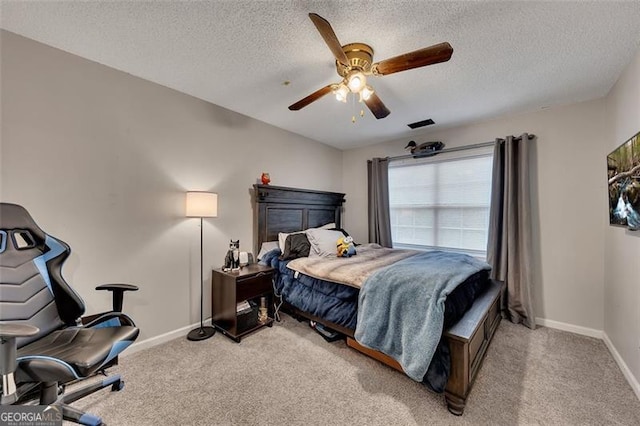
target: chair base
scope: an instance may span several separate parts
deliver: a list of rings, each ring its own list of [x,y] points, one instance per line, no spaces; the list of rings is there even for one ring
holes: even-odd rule
[[[71,392],[59,394],[63,388],[59,386],[57,382],[45,382],[40,385],[40,404],[56,406],[60,408],[62,412],[63,419],[69,421],[89,426],[99,426],[104,424],[100,417],[77,409],[67,405],[97,391],[110,386],[112,391],[121,391],[124,387],[124,382],[119,374],[107,376],[102,380],[96,381]]]
[[[191,341],[198,341],[205,340],[211,337],[215,334],[215,328],[208,326],[203,326],[192,330],[187,334],[187,339]]]

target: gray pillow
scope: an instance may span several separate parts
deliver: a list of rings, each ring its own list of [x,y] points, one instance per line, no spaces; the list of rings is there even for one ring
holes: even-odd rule
[[[308,239],[305,233],[297,233],[295,234],[291,234],[286,238],[285,243],[285,248],[280,258],[282,260],[288,260],[295,259],[301,257],[308,257],[310,252],[310,244]]]
[[[317,229],[309,229],[306,233],[311,246],[310,257],[318,256],[322,257],[337,256],[337,243],[338,239],[344,236],[342,232],[333,230]]]

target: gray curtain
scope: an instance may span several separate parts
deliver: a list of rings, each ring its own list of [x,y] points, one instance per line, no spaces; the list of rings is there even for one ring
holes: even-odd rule
[[[388,168],[389,160],[386,158],[374,158],[367,161],[368,181],[368,208],[369,242],[373,243],[377,243],[385,247],[392,247],[389,205],[388,176]]]
[[[532,256],[529,169],[529,145],[535,140],[525,133],[519,137],[510,136],[505,139],[497,139],[494,150],[492,188],[487,256],[487,261],[492,267],[492,278],[506,282],[507,296],[504,301],[506,314],[514,323],[521,323],[535,330],[535,317],[532,300],[531,260]]]

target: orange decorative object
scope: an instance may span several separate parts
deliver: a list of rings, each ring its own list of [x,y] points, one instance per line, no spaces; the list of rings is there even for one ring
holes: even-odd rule
[[[266,185],[270,183],[271,180],[270,179],[269,173],[262,172],[261,179],[262,183]]]

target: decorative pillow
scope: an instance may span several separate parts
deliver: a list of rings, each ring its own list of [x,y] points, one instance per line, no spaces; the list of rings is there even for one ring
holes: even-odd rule
[[[303,233],[307,232],[310,229],[335,229],[335,223],[329,223],[317,228],[310,228],[306,230],[302,231],[297,231],[290,233],[282,233],[282,232],[278,234],[278,240],[279,246],[282,252],[286,251],[285,250],[285,245],[287,236],[290,235],[296,234]]]
[[[322,257],[337,256],[337,248],[336,244],[339,238],[344,236],[342,232],[333,230],[317,229],[311,229],[306,232],[311,248],[309,257],[319,256]]]
[[[279,248],[278,242],[276,241],[272,241],[268,242],[263,242],[259,253],[258,254],[257,259],[260,260],[263,258],[266,253],[274,249]]]
[[[286,238],[285,245],[285,249],[283,253],[280,258],[282,260],[288,260],[295,259],[301,257],[308,257],[310,252],[310,244],[306,234],[304,233],[296,233],[290,235]]]
[[[298,233],[303,233],[306,231],[295,231],[297,232],[287,233],[282,233],[282,232],[278,234],[278,243],[279,247],[284,254],[286,240],[289,235],[300,234]]]

